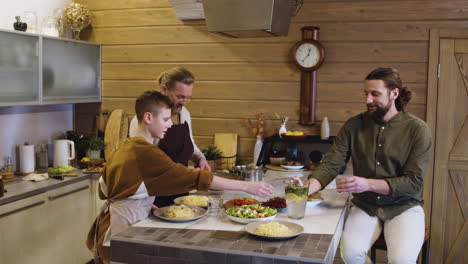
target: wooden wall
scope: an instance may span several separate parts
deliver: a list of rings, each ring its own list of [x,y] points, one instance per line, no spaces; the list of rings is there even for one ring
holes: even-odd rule
[[[318,121],[327,115],[331,125],[331,133],[336,134],[340,126],[350,117],[365,110],[362,82],[367,73],[379,66],[389,66],[399,68],[404,82],[416,95],[407,110],[425,119],[426,103],[429,28],[468,27],[468,1],[412,0],[306,0],[298,14],[293,18],[288,37],[248,39],[232,39],[207,32],[204,20],[182,21],[178,19],[167,0],[80,0],[87,3],[95,17],[91,29],[83,33],[84,39],[102,44],[102,87],[103,93],[102,110],[109,111],[120,107],[133,114],[134,98],[144,90],[156,88],[155,79],[161,71],[176,65],[186,67],[194,73],[196,77],[193,100],[188,106],[192,115],[195,140],[201,146],[212,143],[214,132],[229,132],[238,133],[240,137],[238,153],[242,162],[251,161],[254,143],[254,136],[244,122],[244,118],[255,118],[256,114],[263,112],[267,116],[266,129],[268,137],[277,132],[280,122],[274,119],[274,112],[291,117],[288,130],[301,130],[309,134],[318,134],[318,126],[298,126],[299,88],[300,72],[292,63],[290,52],[293,44],[301,39],[301,26],[317,26],[321,27],[320,38],[326,50],[325,64],[318,70],[317,115]],[[89,122],[79,109],[77,113],[77,127],[82,122]]]

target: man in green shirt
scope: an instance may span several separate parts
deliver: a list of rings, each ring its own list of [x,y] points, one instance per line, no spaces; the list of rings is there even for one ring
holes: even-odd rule
[[[422,205],[423,178],[426,172],[431,148],[431,137],[429,128],[425,122],[404,110],[411,97],[411,93],[402,83],[398,71],[392,68],[378,68],[370,73],[365,79],[364,92],[368,111],[349,119],[340,130],[331,149],[320,166],[315,169],[309,179],[311,193],[318,191],[330,183],[339,173],[351,157],[354,175],[337,181],[337,191],[342,194],[353,194],[352,205],[346,221],[341,241],[341,256],[346,263],[372,263],[367,255],[368,250],[379,236],[383,227],[388,250],[389,263],[415,263],[423,242],[425,226]]]

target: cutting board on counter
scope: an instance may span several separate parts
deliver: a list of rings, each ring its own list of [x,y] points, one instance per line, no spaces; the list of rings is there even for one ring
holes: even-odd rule
[[[126,140],[128,133],[128,125],[129,125],[127,116],[124,110],[120,109],[115,109],[111,114],[107,122],[105,131],[104,135],[105,149],[105,157],[107,158]]]
[[[218,147],[222,151],[223,155],[222,164],[220,169],[224,169],[231,170],[235,166],[236,160],[238,140],[238,134],[232,133],[214,133],[214,145]]]

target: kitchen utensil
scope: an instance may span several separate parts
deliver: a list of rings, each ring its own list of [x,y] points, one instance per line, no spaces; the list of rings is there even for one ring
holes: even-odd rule
[[[61,140],[55,140],[54,143],[54,157],[53,166],[56,168],[62,166],[67,166],[70,164],[69,161],[75,158],[75,149],[74,142],[69,140],[65,140],[63,139]]]
[[[19,171],[22,173],[30,173],[35,171],[35,152],[34,145],[20,145],[19,148]]]
[[[106,125],[104,140],[105,145],[105,158],[107,158],[126,140],[128,133],[128,119],[125,112],[121,109],[115,109],[111,114]]]
[[[245,181],[262,181],[263,173],[263,168],[260,166],[252,166],[248,168],[247,168],[245,176]]]
[[[47,170],[48,166],[48,145],[46,144],[37,144],[36,146],[35,144],[36,160],[36,169],[39,171],[43,170]]]

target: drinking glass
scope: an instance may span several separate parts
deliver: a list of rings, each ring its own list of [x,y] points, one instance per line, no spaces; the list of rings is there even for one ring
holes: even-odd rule
[[[295,180],[289,180],[285,188],[285,196],[287,204],[287,212],[288,218],[296,220],[303,219],[305,215],[305,213],[307,202],[309,186],[307,185],[301,185]]]

